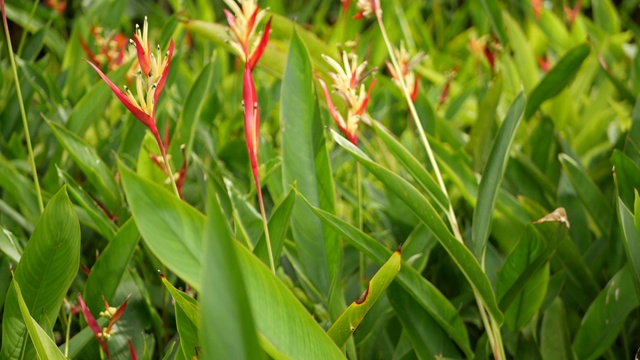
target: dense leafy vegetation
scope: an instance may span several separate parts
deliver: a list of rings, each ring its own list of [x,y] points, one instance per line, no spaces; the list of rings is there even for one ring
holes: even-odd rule
[[[0,291],[2,359],[156,359],[283,359],[428,359],[433,358],[632,359],[640,346],[640,111],[640,0],[424,1],[251,1],[44,1],[0,0],[6,18],[0,52]]]

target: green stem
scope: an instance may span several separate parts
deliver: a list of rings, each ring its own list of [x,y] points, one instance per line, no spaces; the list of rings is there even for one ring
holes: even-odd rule
[[[21,90],[15,58],[13,51],[4,5],[3,2],[2,11],[3,24],[5,31],[9,53],[9,56],[12,67],[16,88],[16,92],[17,96],[24,129],[29,160],[37,197],[40,213],[44,212],[44,205],[38,177],[32,145],[30,136],[28,123]]]
[[[181,198],[175,179],[174,174],[169,162],[166,150],[161,138],[157,129],[151,129],[154,136],[160,149],[163,159],[164,164],[166,168],[170,179],[170,183],[172,184],[172,188],[175,194],[179,198]]]
[[[358,228],[359,230],[363,231],[363,215],[362,192],[362,174],[360,164],[359,162],[356,162],[356,176],[357,198],[357,206]],[[359,254],[359,277],[360,289],[362,292],[366,288],[365,273],[365,259],[364,255],[361,251]]]
[[[414,104],[411,98],[410,92],[403,77],[398,75],[398,79],[400,86],[408,105],[410,113],[413,118],[421,140],[427,154],[430,163],[434,170],[436,179],[448,202],[447,217],[450,223],[455,236],[460,242],[463,242],[457,221],[443,178],[431,147],[429,143],[425,132]],[[392,65],[396,74],[402,74],[398,62],[387,34],[386,30],[380,13],[377,17],[380,28],[391,59]]]
[[[403,77],[398,75],[399,83],[409,108],[410,113],[413,118],[422,143],[426,151],[430,163],[434,170],[436,179],[448,202],[448,208],[446,214],[452,228],[454,234],[457,240],[464,244],[464,243],[451,202],[438,165],[414,104],[411,99],[410,92]],[[486,313],[486,308],[479,294],[474,289],[474,294],[481,316],[486,331],[491,344],[494,357],[499,360],[505,360],[505,355],[499,327],[494,318]],[[389,39],[383,22],[381,9],[378,9],[376,15],[377,20],[391,59],[392,65],[396,74],[402,74],[396,57]]]
[[[267,218],[266,217],[266,213],[262,196],[261,189],[258,187],[257,191],[262,220],[265,237],[271,270],[275,275],[275,266],[273,254],[268,226]]]

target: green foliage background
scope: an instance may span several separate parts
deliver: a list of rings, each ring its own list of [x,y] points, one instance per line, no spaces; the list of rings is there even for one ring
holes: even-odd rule
[[[112,358],[131,359],[128,339],[142,359],[242,358],[365,359],[491,358],[494,353],[484,315],[496,322],[507,359],[632,359],[640,347],[640,61],[638,54],[640,0],[548,0],[538,15],[530,1],[379,0],[391,42],[428,55],[414,70],[422,78],[415,105],[442,174],[465,244],[456,241],[446,220],[447,198],[439,188],[403,96],[384,67],[389,55],[375,19],[353,20],[355,2],[345,11],[340,1],[265,1],[273,28],[267,49],[255,72],[261,117],[260,171],[278,271],[271,273],[244,137],[242,117],[242,65],[225,41],[224,2],[197,0],[160,2],[115,0],[69,1],[61,14],[36,1],[5,1],[37,171],[47,209],[40,215],[5,37],[0,38],[0,303],[2,310],[2,358],[100,358],[99,345],[74,305],[80,292],[95,317],[104,308],[102,297],[114,307],[132,296],[108,343]],[[181,144],[186,145],[188,169],[183,202],[171,195],[163,174],[148,157],[159,152],[153,139],[85,62],[80,37],[91,44],[92,26],[130,35],[146,15],[150,19],[152,46],[174,40],[177,46],[157,117],[162,134],[167,126],[174,170],[182,165]],[[315,76],[327,77],[330,69],[322,54],[338,59],[339,50],[349,48],[378,70],[368,109],[371,124],[360,123],[358,149],[337,133]],[[128,63],[108,74],[117,85],[125,85]],[[536,222],[559,207],[565,209],[566,219]],[[358,229],[358,185],[363,189],[362,229]],[[568,13],[578,2],[581,10],[572,22]],[[361,184],[356,181],[356,162],[364,173]],[[364,304],[353,303],[368,288]],[[492,66],[483,46],[496,58]]]

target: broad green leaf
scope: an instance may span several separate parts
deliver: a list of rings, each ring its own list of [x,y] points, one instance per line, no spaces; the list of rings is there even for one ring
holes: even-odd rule
[[[243,271],[243,275],[252,311],[255,316],[256,326],[261,336],[261,344],[264,350],[273,358],[310,359],[343,359],[344,356],[327,335],[307,312],[303,306],[295,297],[267,267],[248,250],[242,246],[236,246],[239,260]]]
[[[188,204],[178,199],[169,191],[140,177],[120,163],[119,167],[124,189],[135,221],[145,242],[163,264],[169,269],[180,276],[198,291],[202,288],[203,265],[201,256],[206,223],[206,217]],[[344,358],[340,351],[290,291],[272,273],[259,259],[243,246],[234,241],[236,249],[256,327],[258,329],[261,346],[273,357],[306,358],[311,359]],[[192,254],[192,247],[196,249]]]
[[[72,158],[87,177],[90,184],[96,188],[104,205],[109,211],[114,212],[120,208],[121,202],[121,196],[113,174],[93,148],[82,139],[62,126],[49,120],[49,124],[53,133]]]
[[[434,285],[429,282],[410,266],[405,264],[401,268],[396,278],[399,283],[435,320],[468,356],[472,354],[466,329],[458,312],[449,301]],[[380,243],[366,234],[332,214],[318,208],[312,207],[306,200],[305,202],[323,222],[337,231],[348,242],[380,265],[384,264],[391,255],[391,251],[387,249]]]
[[[64,298],[78,271],[80,255],[80,227],[78,219],[64,187],[50,199],[24,251],[16,269],[14,279],[21,287],[22,295],[30,313],[37,315],[36,319],[46,332],[51,332]],[[0,358],[7,359],[17,359],[23,356],[28,356],[33,349],[29,345],[23,353],[26,337],[26,329],[20,311],[15,289],[11,288],[6,297],[2,327],[2,347]]]
[[[532,90],[538,79],[538,67],[532,45],[528,40],[524,32],[526,30],[521,28],[521,24],[516,21],[508,12],[504,12],[504,18],[510,47],[513,49],[514,55],[513,57],[514,61],[517,65],[517,73],[522,81],[522,85],[527,92]]]
[[[497,288],[497,294],[501,308],[505,311],[506,325],[513,330],[519,330],[526,325],[538,311],[544,299],[547,289],[547,285],[549,278],[549,270],[548,259],[551,254],[544,241],[533,227],[529,225],[524,235],[507,258],[499,273]]]
[[[186,147],[186,152],[188,155],[191,151],[196,128],[207,99],[210,92],[213,80],[215,67],[213,63],[208,63],[202,70],[190,90],[185,101],[181,115],[171,139],[169,153],[176,158],[181,158],[180,147],[184,144]]]
[[[66,184],[72,198],[77,202],[80,207],[84,209],[89,217],[93,222],[93,224],[86,224],[90,226],[93,225],[98,232],[108,240],[111,240],[114,236],[116,232],[116,226],[90,196],[85,189],[80,186],[76,182],[68,173],[56,166],[59,178]]]
[[[17,264],[19,262],[22,255],[22,249],[20,248],[16,238],[11,232],[4,228],[0,227],[0,251],[4,254],[10,259]]]
[[[332,325],[327,332],[327,333],[338,346],[342,347],[351,335],[356,330],[363,319],[378,299],[385,291],[400,270],[402,261],[400,248],[393,253],[389,259],[376,273],[369,282],[365,292],[346,309]]]
[[[503,75],[498,75],[490,86],[479,100],[479,106],[476,120],[474,125],[471,130],[467,147],[473,160],[473,167],[474,171],[480,172],[485,165],[487,161],[498,126],[496,110],[499,104],[502,95],[504,79]]]
[[[411,348],[416,354],[419,359],[434,359],[440,356],[444,358],[462,358],[462,356],[450,337],[439,325],[429,313],[421,307],[419,303],[400,285],[394,282],[388,287],[387,294],[388,299],[399,319],[411,342]]]
[[[620,31],[620,20],[617,13],[616,8],[613,3],[609,0],[592,0],[592,8],[594,20],[597,26],[599,27],[610,35],[614,35]]]
[[[582,44],[567,52],[536,86],[529,97],[525,111],[525,119],[530,119],[538,109],[545,101],[558,95],[561,91],[565,89],[577,73],[581,65],[590,53],[590,49],[588,44]]]
[[[202,339],[198,339],[198,335],[202,329],[202,320],[208,321],[208,318],[201,318],[201,308],[199,303],[189,295],[177,289],[167,280],[165,276],[161,274],[162,281],[174,300],[176,305],[176,322],[179,322],[177,329],[181,338],[180,345],[185,359],[190,359],[195,355],[195,348],[186,344],[206,344]],[[220,336],[224,333],[220,331]],[[211,353],[207,352],[208,356]],[[210,358],[216,358],[215,356]]]
[[[640,231],[636,226],[633,214],[631,212],[625,205],[620,197],[617,197],[617,208],[620,225],[623,235],[625,252],[626,252],[628,265],[639,300],[640,298]],[[636,189],[635,198],[635,206],[637,209],[640,205],[640,199]],[[638,218],[638,213],[636,213],[636,218]]]
[[[634,162],[631,158],[624,153],[615,149],[611,157],[611,162],[614,168],[614,175],[615,183],[617,187],[618,195],[625,205],[629,208],[633,207],[635,195],[634,193],[634,189],[640,189],[640,166]]]
[[[582,319],[580,326],[575,334],[573,345],[573,349],[579,359],[598,359],[610,347],[620,332],[629,314],[640,305],[629,267],[625,267],[615,274],[588,309]]]
[[[564,171],[593,220],[602,234],[606,237],[610,232],[613,209],[608,201],[597,186],[578,162],[566,154],[560,154],[559,159]]]
[[[346,150],[363,165],[391,191],[403,201],[421,220],[433,233],[466,278],[482,299],[492,317],[499,323],[504,319],[497,305],[496,299],[488,279],[482,270],[478,262],[470,251],[454,237],[436,211],[424,196],[405,180],[396,174],[377,164],[347,140],[332,130],[332,134],[336,142]]]
[[[57,347],[55,343],[42,328],[31,316],[28,308],[22,296],[18,283],[14,281],[12,283],[15,290],[20,311],[27,328],[30,337],[34,345],[39,358],[44,359],[59,359],[63,360],[66,359]]]
[[[515,99],[507,113],[493,145],[483,172],[478,191],[478,197],[475,209],[473,214],[472,239],[476,256],[484,265],[484,254],[490,231],[492,218],[498,193],[507,165],[509,158],[509,151],[513,142],[521,119],[525,104],[524,93],[521,91]]]
[[[185,359],[192,359],[198,355],[201,341],[198,335],[199,330],[191,320],[185,311],[181,306],[175,306],[176,328],[180,338],[180,346]],[[196,302],[195,299],[188,297],[189,301]]]
[[[285,241],[285,237],[295,202],[296,194],[294,190],[289,190],[289,192],[283,200],[275,207],[269,220],[268,225],[274,259],[279,259],[281,251]],[[268,253],[264,232],[257,243],[253,251],[255,255],[261,259],[265,264],[269,264]]]
[[[574,358],[569,337],[570,332],[568,327],[566,310],[562,301],[560,298],[555,298],[554,300],[544,313],[543,316],[540,334],[540,352],[543,359],[573,360]]]
[[[133,217],[143,239],[151,251],[160,261],[197,291],[201,290],[202,258],[202,236],[204,220],[202,214],[189,207],[181,200],[167,190],[139,176],[119,162],[118,167],[124,189]]]
[[[208,187],[207,214],[207,221],[205,226],[204,249],[203,261],[204,265],[203,274],[206,274],[202,280],[202,291],[200,295],[200,300],[202,304],[202,326],[200,334],[204,350],[209,358],[258,359],[264,358],[264,354],[259,346],[253,319],[241,270],[228,222],[220,206],[215,190],[210,183]]]
[[[17,209],[24,215],[26,219],[31,220],[35,222],[39,213],[38,205],[36,197],[35,188],[32,181],[20,173],[14,164],[10,163],[5,157],[0,154],[0,186],[3,190],[3,191],[17,202]],[[8,198],[3,198],[8,201]]]
[[[503,44],[507,44],[507,38],[504,25],[501,11],[497,0],[481,0],[484,9],[494,30],[498,37],[499,41]]]
[[[316,98],[313,92],[313,79],[311,65],[306,48],[295,31],[290,44],[281,93],[280,110],[280,120],[282,131],[282,165],[283,183],[285,187],[294,186],[315,206],[323,206],[323,197],[332,196],[333,190],[331,172]],[[292,219],[293,239],[297,246],[297,252],[306,275],[323,297],[327,298],[330,290],[330,284],[339,271],[341,262],[341,248],[339,239],[330,230],[324,229],[322,224],[304,204],[294,204]]]
[[[373,128],[377,135],[384,143],[389,151],[394,155],[397,160],[401,162],[418,183],[420,184],[430,197],[438,206],[440,211],[448,211],[448,200],[433,178],[419,161],[397,140],[393,136],[389,131],[376,121],[372,121]]]
[[[90,309],[100,309],[103,305],[102,297],[104,296],[108,303],[112,303],[118,287],[136,248],[140,235],[133,219],[128,219],[121,227],[100,255],[95,263],[91,268],[91,271],[86,281],[84,292],[84,297],[85,302]]]

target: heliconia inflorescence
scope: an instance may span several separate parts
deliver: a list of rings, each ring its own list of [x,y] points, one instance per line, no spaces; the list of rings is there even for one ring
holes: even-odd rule
[[[348,139],[355,145],[357,145],[357,130],[361,117],[364,113],[369,102],[372,88],[374,87],[376,80],[374,79],[367,92],[364,82],[375,70],[366,70],[367,62],[358,63],[357,55],[344,52],[342,54],[342,65],[335,60],[325,55],[323,57],[327,63],[336,71],[329,74],[333,81],[332,88],[336,94],[344,100],[347,106],[347,114],[345,118],[338,111],[333,102],[328,88],[325,82],[318,76],[318,80],[324,92],[330,113],[339,128]]]
[[[159,97],[165,86],[170,67],[174,49],[174,43],[172,39],[167,50],[163,57],[160,46],[157,45],[155,53],[151,47],[148,37],[148,22],[146,16],[142,29],[137,24],[134,36],[129,43],[134,46],[136,51],[138,67],[135,78],[135,93],[125,85],[123,90],[114,84],[102,71],[99,66],[91,61],[86,60],[108,85],[119,100],[138,120],[150,130],[156,141],[161,152],[164,161],[161,167],[174,183],[178,195],[182,196],[181,188],[184,181],[182,170],[177,179],[171,179],[167,154],[167,142],[163,142],[158,131],[156,120],[156,108]]]

